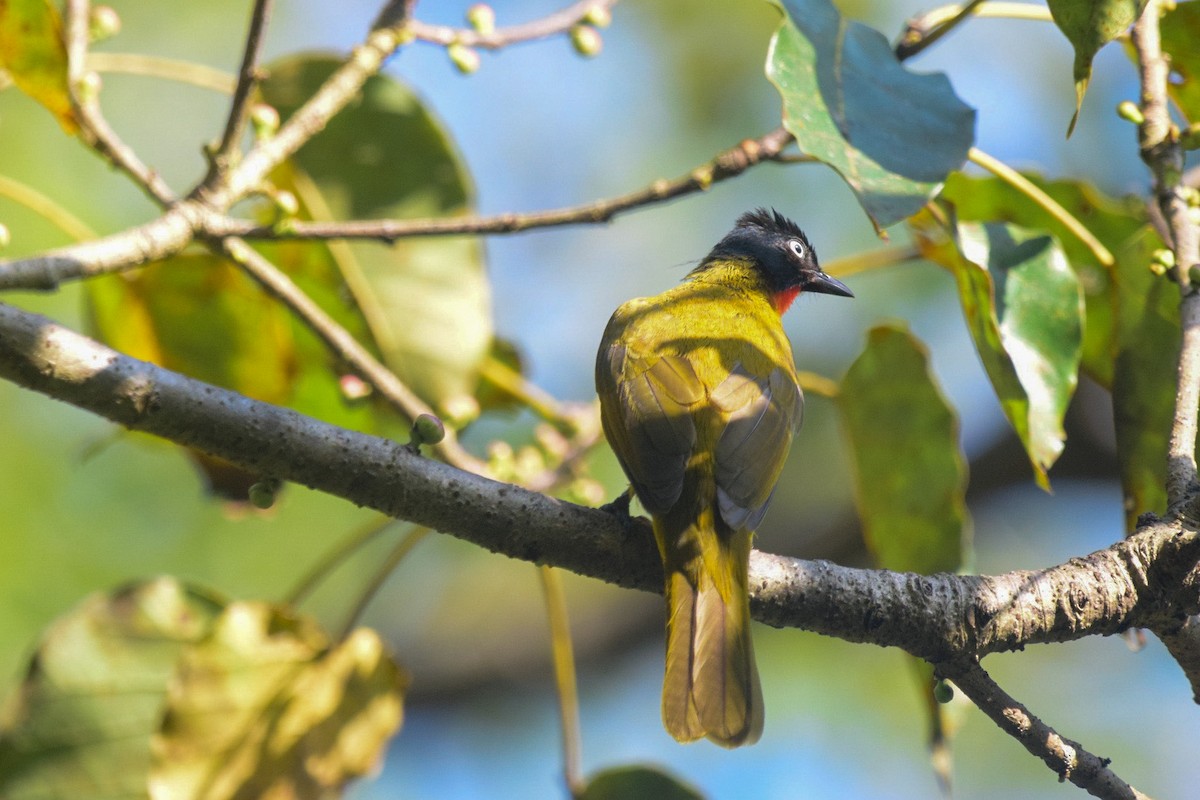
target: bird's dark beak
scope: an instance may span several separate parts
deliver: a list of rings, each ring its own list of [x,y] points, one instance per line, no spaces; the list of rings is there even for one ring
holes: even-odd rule
[[[807,281],[803,287],[803,291],[807,292],[820,293],[854,298],[853,292],[840,281],[822,272],[810,273]]]

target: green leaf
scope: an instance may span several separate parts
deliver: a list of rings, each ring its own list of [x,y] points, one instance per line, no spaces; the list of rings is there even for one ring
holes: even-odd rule
[[[1194,123],[1200,121],[1200,49],[1197,45],[1200,40],[1200,4],[1184,2],[1172,4],[1161,20],[1160,25],[1163,49],[1170,56],[1169,67],[1176,78],[1168,82],[1168,90],[1172,98],[1179,106],[1186,118]]]
[[[940,241],[926,217],[914,220],[914,229],[924,255],[954,273],[967,325],[1002,408],[1026,450],[1039,486],[1050,489],[1046,472],[1062,452],[1065,438],[1062,421],[1077,382],[1082,350],[1084,307],[1082,288],[1056,240],[1015,226],[996,223],[955,225],[955,242]]]
[[[1148,227],[1142,234],[1117,253],[1116,291],[1117,305],[1115,332],[1117,345],[1112,392],[1118,457],[1124,497],[1126,527],[1130,532],[1135,528],[1138,515],[1146,512],[1165,513],[1167,500],[1165,490],[1169,433],[1172,424],[1176,391],[1176,367],[1179,345],[1179,291],[1177,285],[1149,270],[1151,254],[1163,244]]]
[[[222,604],[203,592],[165,577],[111,593],[94,595],[52,625],[44,635],[23,682],[6,709],[0,731],[0,796],[12,800],[59,798],[110,798],[144,796],[151,759],[151,737],[159,724],[168,681],[181,650],[203,636]]]
[[[7,70],[13,81],[21,90],[51,111],[67,133],[73,134],[79,129],[68,93],[67,59],[61,21],[56,5],[48,0],[0,0],[0,66]]]
[[[925,574],[959,571],[968,559],[971,522],[966,506],[967,464],[959,444],[959,421],[934,380],[924,346],[902,325],[884,325],[870,330],[866,346],[844,377],[837,399],[855,463],[855,494],[868,550],[879,567]],[[932,667],[923,660],[905,656],[919,678],[919,689],[928,713],[930,759],[941,785],[948,788],[950,775],[949,725],[944,707],[933,699]]]
[[[844,20],[829,0],[784,0],[785,17],[770,46],[766,73],[783,98],[783,124],[795,137],[801,149],[836,169],[850,186],[878,231],[915,213],[934,194],[950,172],[961,167],[974,140],[975,111],[957,98],[945,74],[922,74],[909,71],[898,62],[884,35],[858,22]]]
[[[1075,110],[1067,131],[1068,138],[1074,130],[1090,78],[1092,60],[1101,47],[1122,33],[1136,21],[1146,4],[1146,0],[1047,0],[1053,19],[1074,47],[1075,53],[1073,70],[1076,90]]]
[[[341,243],[329,247],[346,285],[367,323],[376,348],[387,365],[422,398],[440,412],[473,404],[479,366],[492,344],[492,318],[481,244],[473,237],[404,238],[391,247],[376,243]],[[472,190],[468,173],[445,130],[423,103],[395,78],[379,75],[368,80],[358,102],[334,119],[295,155],[293,188],[315,219],[412,218],[459,216],[470,211]],[[262,86],[263,98],[286,118],[332,74],[341,61],[332,57],[305,54],[272,64]]]
[[[837,400],[855,463],[855,492],[866,544],[880,568],[929,574],[961,569],[971,524],[965,504],[967,467],[959,446],[958,420],[929,373],[928,355],[923,346],[901,325],[884,325],[870,330],[866,347],[845,375]]]
[[[699,790],[655,767],[635,765],[606,769],[592,776],[582,794],[578,796],[578,800],[702,800],[703,795]]]
[[[401,697],[408,681],[390,660],[375,632],[361,628],[333,648],[310,620],[292,617],[265,603],[233,602],[213,625],[210,636],[183,652],[172,680],[161,731],[154,741],[155,762],[149,780],[152,798],[202,798],[210,800],[239,797],[317,797],[341,788],[349,779],[367,772],[376,763],[387,740],[401,724]]]
[[[1090,248],[1026,195],[999,178],[973,178],[955,172],[947,181],[941,196],[954,204],[959,221],[1008,222],[1056,236],[1084,291],[1086,319],[1082,358],[1082,367],[1092,378],[1105,387],[1112,386],[1113,358],[1116,349],[1113,336],[1115,296],[1112,290],[1114,268],[1101,265]],[[1144,200],[1133,196],[1112,199],[1088,183],[1068,180],[1049,181],[1036,174],[1022,174],[1082,223],[1111,252],[1116,252],[1145,225],[1146,217]]]

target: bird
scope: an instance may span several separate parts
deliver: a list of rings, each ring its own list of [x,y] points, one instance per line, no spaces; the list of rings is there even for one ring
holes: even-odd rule
[[[814,248],[798,225],[773,209],[759,208],[740,215],[735,225],[678,285],[655,296],[632,299],[616,309],[604,331],[597,356],[595,375],[603,431],[643,508],[649,513],[665,576],[665,596],[668,609],[662,715],[665,728],[680,743],[705,738],[728,749],[752,743],[760,738],[764,721],[762,694],[751,642],[748,575],[752,536],[767,510],[803,413],[803,397],[782,315],[803,292],[854,297],[849,287],[822,271]]]

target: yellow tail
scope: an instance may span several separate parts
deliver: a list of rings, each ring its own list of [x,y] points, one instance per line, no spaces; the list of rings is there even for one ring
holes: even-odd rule
[[[747,582],[751,532],[721,531],[721,536],[696,530],[696,523],[681,536],[668,537],[657,519],[655,526],[664,557],[668,613],[663,704],[664,726],[677,740],[687,742],[706,737],[718,745],[731,748],[756,742],[762,733],[764,716],[761,690],[752,647]]]

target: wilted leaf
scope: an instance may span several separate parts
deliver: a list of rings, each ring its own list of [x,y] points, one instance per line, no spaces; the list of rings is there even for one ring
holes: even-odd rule
[[[1177,78],[1168,82],[1168,90],[1171,96],[1179,105],[1187,119],[1194,123],[1200,121],[1200,35],[1200,5],[1192,2],[1170,4],[1160,23],[1163,50],[1169,54],[1169,67]]]
[[[60,17],[56,5],[49,0],[0,0],[0,65],[8,71],[14,82],[20,89],[51,111],[68,134],[74,134],[78,128],[68,93],[67,59]]]
[[[1077,384],[1081,356],[1084,309],[1082,288],[1056,241],[1050,236],[1038,236],[1016,226],[995,223],[955,225],[955,242],[942,242],[923,216],[912,223],[924,256],[947,267],[954,274],[969,331],[1003,409],[1028,454],[1039,486],[1050,488],[1046,472],[1062,452],[1065,438],[1062,421]]]
[[[1101,47],[1122,33],[1136,21],[1145,5],[1147,0],[1048,0],[1048,5],[1055,22],[1074,47],[1075,54],[1073,71],[1076,91],[1075,110],[1067,131],[1068,137],[1073,132],[1091,75],[1092,60]]]
[[[703,795],[700,791],[659,769],[651,766],[627,766],[606,769],[593,776],[578,800],[703,800]]]
[[[331,649],[323,634],[311,623],[261,603],[232,603],[215,623],[210,636],[183,652],[171,685],[161,732],[154,740],[155,763],[150,776],[150,797],[165,800],[267,797],[294,798],[319,797],[369,770],[402,720],[401,697],[407,681],[386,654],[376,634],[362,628]]]
[[[953,203],[959,221],[1008,222],[1055,235],[1084,292],[1086,319],[1082,366],[1094,380],[1107,387],[1111,386],[1115,346],[1113,334],[1114,316],[1113,269],[1100,263],[1091,249],[1026,195],[998,178],[971,178],[956,172],[947,181],[941,196]],[[1088,183],[1065,180],[1047,181],[1037,175],[1025,173],[1025,177],[1045,192],[1078,220],[1111,252],[1116,252],[1144,226],[1146,220],[1145,203],[1137,197],[1110,198]]]
[[[95,594],[54,623],[45,633],[24,680],[5,710],[0,735],[0,796],[10,800],[58,798],[109,798],[144,796],[151,759],[151,736],[158,728],[169,679],[181,649],[202,637],[222,607],[218,600],[166,577],[108,594]]]
[[[470,401],[477,382],[479,365],[492,343],[490,290],[483,267],[481,244],[473,237],[404,238],[391,247],[376,243],[346,243],[330,248],[346,284],[362,313],[384,362],[428,403],[440,410]],[[419,99],[394,78],[380,75],[367,80],[360,101],[343,112],[298,152],[293,163],[297,171],[294,187],[315,218],[420,218],[464,215],[471,207],[470,178],[447,133]],[[263,98],[287,118],[342,62],[332,57],[304,55],[273,64],[262,86]]]
[[[829,0],[784,0],[785,17],[770,46],[766,73],[782,96],[784,125],[796,138],[800,148],[836,169],[851,187],[878,231],[913,214],[934,194],[950,172],[961,167],[974,140],[975,111],[958,99],[945,75],[913,73],[899,63],[884,35],[858,22],[844,20]]]
[[[1177,285],[1162,276],[1156,276],[1149,269],[1151,256],[1162,244],[1149,228],[1118,253],[1116,280],[1117,313],[1115,330],[1117,349],[1112,389],[1118,460],[1120,464],[1127,530],[1133,531],[1138,514],[1148,512],[1163,513],[1166,509],[1166,482],[1168,443],[1176,394],[1176,366],[1179,344],[1179,291]]]
[[[879,567],[927,574],[956,570],[962,567],[970,523],[965,504],[967,469],[959,444],[958,420],[930,375],[927,352],[906,329],[898,326],[880,326],[870,330],[866,347],[844,376],[837,402],[854,457],[856,498],[866,543]]]

